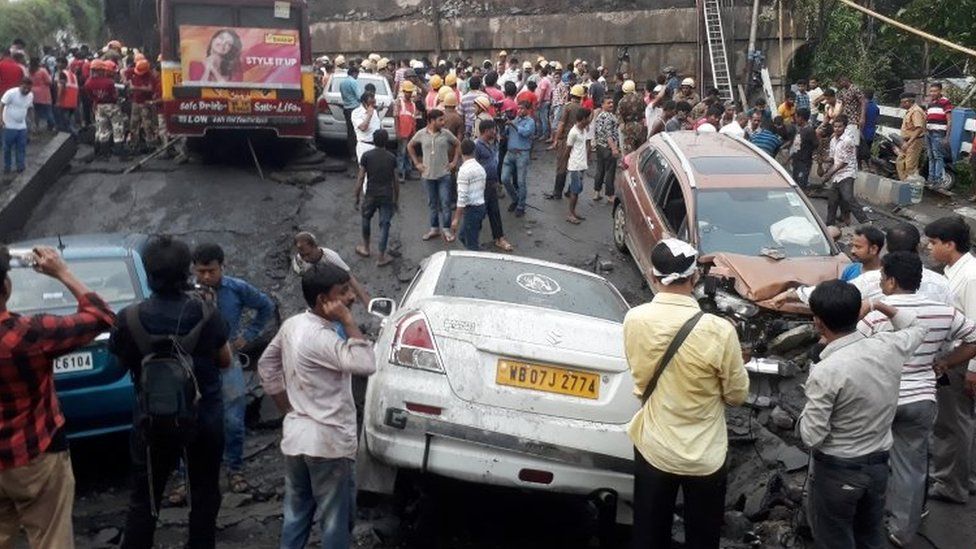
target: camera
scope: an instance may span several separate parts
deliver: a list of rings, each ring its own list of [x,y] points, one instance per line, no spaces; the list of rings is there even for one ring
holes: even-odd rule
[[[36,257],[32,249],[11,249],[8,251],[10,258],[10,266],[13,268],[33,268],[36,264]]]

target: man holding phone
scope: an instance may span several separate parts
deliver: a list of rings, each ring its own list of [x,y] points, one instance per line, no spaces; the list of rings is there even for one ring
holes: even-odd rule
[[[23,266],[32,266],[36,272],[58,279],[78,302],[77,313],[65,316],[43,315],[21,316],[6,309],[13,290],[10,277],[11,255],[4,246],[0,251],[0,330],[4,335],[0,344],[0,392],[10,398],[0,399],[0,547],[13,545],[22,526],[32,547],[74,548],[74,539],[71,518],[74,495],[74,481],[64,426],[65,422],[54,387],[53,358],[88,344],[115,324],[115,316],[107,304],[72,273],[56,250],[41,246],[15,259]]]

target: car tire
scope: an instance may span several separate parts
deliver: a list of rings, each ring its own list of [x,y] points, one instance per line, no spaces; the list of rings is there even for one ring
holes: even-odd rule
[[[626,216],[623,205],[619,203],[614,206],[613,217],[613,242],[618,251],[629,255],[629,251],[626,240]]]

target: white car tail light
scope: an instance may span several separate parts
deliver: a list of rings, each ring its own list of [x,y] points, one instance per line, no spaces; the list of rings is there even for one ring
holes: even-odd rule
[[[397,365],[442,373],[444,372],[429,324],[422,312],[415,312],[402,317],[397,325],[391,351],[391,361]]]

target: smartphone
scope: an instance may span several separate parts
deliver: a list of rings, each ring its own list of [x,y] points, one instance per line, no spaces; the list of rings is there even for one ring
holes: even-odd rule
[[[10,258],[10,266],[13,268],[33,268],[36,264],[36,256],[32,250],[28,249],[10,249],[8,251]]]

